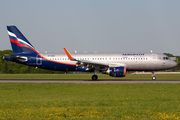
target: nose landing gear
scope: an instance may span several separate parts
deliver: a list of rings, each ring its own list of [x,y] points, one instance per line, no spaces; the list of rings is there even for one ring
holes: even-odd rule
[[[152,80],[156,80],[155,74],[153,70],[152,73]]]

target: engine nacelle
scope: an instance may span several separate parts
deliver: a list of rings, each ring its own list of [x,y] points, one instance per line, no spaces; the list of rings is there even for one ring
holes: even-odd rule
[[[126,68],[124,67],[109,67],[109,69],[105,72],[108,74],[113,77],[125,77],[126,73]]]

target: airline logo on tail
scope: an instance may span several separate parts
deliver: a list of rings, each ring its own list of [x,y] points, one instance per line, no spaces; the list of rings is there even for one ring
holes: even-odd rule
[[[26,42],[18,38],[17,37],[15,34],[8,31],[8,34],[11,42],[15,43],[20,47],[27,47],[31,49],[34,49],[34,47]]]
[[[14,26],[7,26],[8,32],[9,37],[12,45],[13,51],[15,53],[30,53],[34,52],[38,54],[38,53],[28,40],[24,37],[22,33]]]

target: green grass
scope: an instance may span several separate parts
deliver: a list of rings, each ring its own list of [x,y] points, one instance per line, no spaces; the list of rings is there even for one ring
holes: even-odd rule
[[[115,119],[145,119],[149,120],[160,119],[180,119],[180,84],[74,84],[52,83],[54,84],[46,83],[41,84],[21,83],[0,83],[0,119],[11,119],[15,120],[34,119],[74,119],[98,119],[104,120]]]
[[[86,80],[91,80],[91,77],[93,73],[91,74],[0,74],[0,79],[72,79],[77,80],[75,79]],[[100,74],[98,74],[98,80],[151,80],[152,78],[151,74],[128,74],[124,77],[112,77],[108,75]],[[157,74],[156,77],[157,80],[180,80],[180,74]]]

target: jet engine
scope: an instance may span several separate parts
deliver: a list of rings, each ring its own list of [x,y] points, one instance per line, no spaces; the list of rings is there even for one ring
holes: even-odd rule
[[[104,74],[108,74],[113,77],[125,77],[126,73],[126,68],[124,67],[109,67],[107,71],[103,71],[102,73]]]

